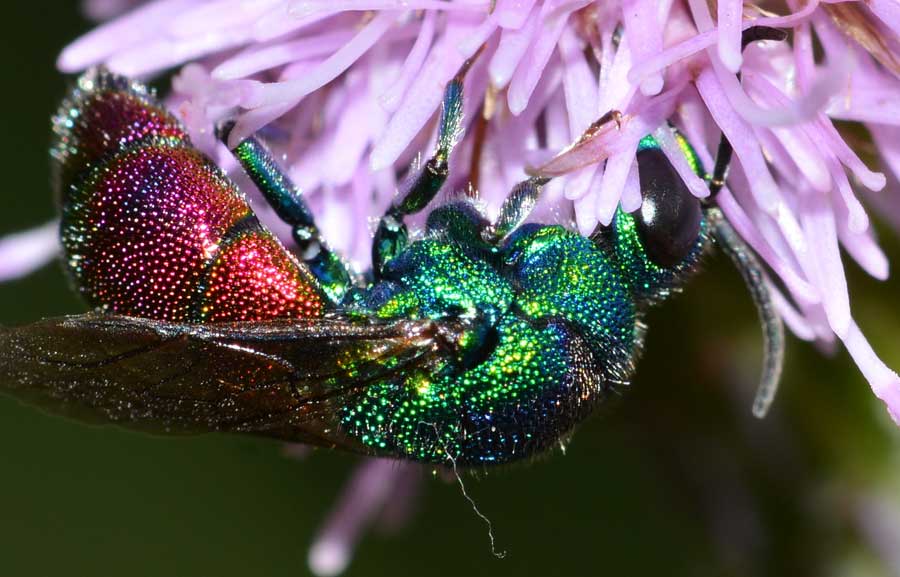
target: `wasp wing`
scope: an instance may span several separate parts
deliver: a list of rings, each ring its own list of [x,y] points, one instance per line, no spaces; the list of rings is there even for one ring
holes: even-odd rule
[[[55,412],[84,420],[98,420],[156,432],[195,432],[216,431],[249,432],[323,446],[337,446],[352,450],[364,450],[339,432],[339,410],[366,386],[378,382],[398,382],[415,371],[432,371],[446,361],[446,339],[451,328],[431,321],[385,321],[339,317],[300,321],[190,325],[98,314],[89,314],[46,320],[20,328],[0,329],[0,389]]]

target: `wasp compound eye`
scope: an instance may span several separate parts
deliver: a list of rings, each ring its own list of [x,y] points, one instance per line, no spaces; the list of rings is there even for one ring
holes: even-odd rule
[[[699,200],[692,194],[660,148],[647,148],[637,153],[637,158],[643,202],[640,210],[634,215],[639,236],[648,256],[657,265],[668,268],[674,267],[685,259],[696,245],[701,229],[702,210]]]

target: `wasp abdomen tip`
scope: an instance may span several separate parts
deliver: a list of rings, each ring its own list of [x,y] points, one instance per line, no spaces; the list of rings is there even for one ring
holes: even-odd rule
[[[152,92],[142,84],[114,74],[103,68],[93,68],[80,77],[75,88],[63,102],[52,120],[54,139],[51,154],[57,161],[57,185],[61,193],[77,179],[113,154],[149,138],[166,138],[188,142],[187,135],[180,122],[159,103]]]

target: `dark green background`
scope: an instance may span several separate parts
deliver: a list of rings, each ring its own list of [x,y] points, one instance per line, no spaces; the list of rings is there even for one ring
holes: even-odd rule
[[[425,489],[414,521],[397,535],[367,535],[347,575],[757,575],[887,574],[860,535],[854,512],[859,501],[872,491],[897,495],[898,433],[844,351],[825,359],[811,346],[791,338],[782,392],[771,418],[758,422],[748,416],[761,342],[754,314],[738,276],[720,256],[681,295],[651,315],[647,350],[630,396],[607,415],[593,419],[579,431],[566,454],[467,478],[469,491],[494,525],[499,547],[509,552],[502,562],[491,557],[486,531],[456,487],[422,470]],[[166,439],[69,423],[0,397],[0,576],[190,576],[305,575],[307,545],[358,459],[321,451],[300,462],[285,458],[278,443],[226,436]],[[4,8],[2,115],[3,200],[0,229],[3,234],[42,223],[55,214],[48,173],[49,119],[68,81],[53,68],[58,50],[88,27],[72,3],[11,2]],[[60,266],[53,264],[24,280],[0,285],[0,323],[15,324],[85,309],[69,290]],[[848,264],[855,315],[884,359],[900,367],[898,282],[877,283]],[[900,254],[892,232],[881,226],[889,254],[896,261]]]

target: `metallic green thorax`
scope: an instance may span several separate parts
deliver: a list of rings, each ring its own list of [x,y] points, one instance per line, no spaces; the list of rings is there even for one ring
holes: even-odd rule
[[[365,299],[376,315],[392,318],[474,318],[473,328],[460,342],[457,362],[434,368],[429,374],[419,374],[369,387],[344,414],[343,423],[348,431],[376,450],[398,453],[420,461],[442,462],[450,458],[466,462],[509,461],[546,448],[583,418],[617,384],[627,380],[635,347],[635,309],[626,284],[607,255],[587,239],[560,227],[525,227],[501,247],[486,252],[479,238],[448,238],[443,235],[416,242],[391,263],[387,278]]]
[[[640,347],[640,312],[649,304],[662,300],[693,270],[708,243],[705,222],[694,251],[673,269],[656,266],[646,255],[630,214],[618,212],[612,225],[594,241],[558,226],[524,225],[496,246],[485,241],[484,222],[469,205],[442,206],[431,214],[425,239],[413,243],[389,263],[381,281],[355,298],[361,314],[390,318],[467,319],[471,327],[456,344],[458,353],[440,366],[369,386],[343,412],[341,422],[346,432],[377,452],[428,462],[490,463],[510,461],[541,452],[557,443],[608,396],[629,382]]]
[[[629,226],[630,215],[618,214],[616,251],[612,254],[583,237],[557,226],[525,227],[484,261],[468,253],[465,239],[429,239],[414,243],[394,264],[393,276],[368,298],[373,313],[388,318],[471,318],[477,321],[459,344],[458,362],[371,386],[343,414],[342,423],[347,431],[375,450],[428,462],[443,462],[450,458],[466,464],[510,461],[548,449],[596,408],[597,404],[629,381],[640,346],[640,306],[651,290],[660,301],[690,267],[678,271],[658,270],[647,264]],[[698,242],[697,258],[705,240]]]

